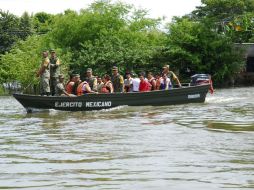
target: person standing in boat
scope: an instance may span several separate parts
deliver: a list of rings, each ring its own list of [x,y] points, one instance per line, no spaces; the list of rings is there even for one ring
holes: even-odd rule
[[[58,57],[57,58],[56,53],[54,49],[53,49],[51,50],[50,51],[51,55],[50,60],[50,88],[52,96],[54,96],[57,83],[57,79],[60,72],[60,61]]]
[[[43,51],[42,54],[42,60],[40,68],[37,73],[37,77],[40,77],[40,93],[43,97],[45,95],[49,96],[50,94],[50,86],[49,81],[50,77],[50,73],[49,69],[50,65],[50,61],[48,57],[48,53],[47,51]]]
[[[97,78],[96,77],[92,75],[92,69],[90,68],[88,68],[86,72],[86,76],[85,81],[89,83],[90,88],[94,91],[97,91]]]
[[[171,81],[171,83],[174,79],[177,83],[179,88],[180,86],[181,88],[181,84],[178,78],[172,70],[171,72],[169,65],[164,65],[162,75],[163,77],[163,74],[166,74],[167,76]]]
[[[111,79],[112,79],[113,86],[114,90],[114,92],[124,92],[124,81],[123,76],[118,73],[118,67],[114,66],[112,69],[113,74]]]
[[[55,92],[55,96],[70,96],[68,97],[72,96],[65,90],[64,80],[64,76],[61,74],[59,74],[58,77],[58,82],[56,86]]]

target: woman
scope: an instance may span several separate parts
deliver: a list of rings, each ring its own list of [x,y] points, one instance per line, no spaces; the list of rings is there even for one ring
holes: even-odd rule
[[[102,80],[104,84],[103,85],[101,89],[101,93],[113,93],[114,91],[114,90],[111,80],[110,76],[106,74],[106,75],[103,76]]]

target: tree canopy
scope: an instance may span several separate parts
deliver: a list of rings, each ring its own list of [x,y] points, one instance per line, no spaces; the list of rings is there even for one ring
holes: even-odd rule
[[[24,86],[30,83],[37,83],[36,79],[31,81],[34,75],[35,70],[39,67],[42,50],[56,49],[58,55],[62,61],[64,75],[74,71],[81,74],[90,66],[98,75],[110,72],[110,68],[115,65],[119,67],[121,72],[130,71],[159,71],[164,64],[170,64],[172,69],[179,71],[180,79],[195,73],[208,73],[212,75],[216,82],[232,77],[242,69],[241,55],[233,48],[235,42],[253,42],[254,17],[253,12],[254,0],[202,0],[202,5],[183,17],[175,17],[172,22],[165,25],[166,30],[161,30],[162,22],[161,18],[149,18],[147,10],[137,9],[131,5],[119,2],[115,3],[100,0],[93,3],[87,8],[79,12],[68,10],[61,14],[54,15],[42,12],[31,15],[24,13],[20,18],[8,12],[0,11],[0,83],[19,80]]]

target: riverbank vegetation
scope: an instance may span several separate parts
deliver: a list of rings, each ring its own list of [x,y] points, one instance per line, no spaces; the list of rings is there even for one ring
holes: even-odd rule
[[[23,87],[39,83],[34,74],[39,67],[42,50],[54,48],[62,62],[61,72],[65,74],[72,72],[83,74],[86,68],[91,67],[97,75],[110,71],[110,68],[115,65],[120,68],[120,72],[131,71],[159,71],[164,64],[170,64],[172,70],[177,71],[182,80],[195,73],[207,73],[211,74],[216,85],[233,79],[243,68],[243,62],[241,51],[234,49],[233,43],[254,42],[253,32],[254,28],[254,0],[202,0],[202,5],[183,17],[174,17],[170,23],[164,23],[162,18],[149,18],[147,10],[137,9],[130,5],[122,3],[112,3],[108,1],[96,1],[88,7],[77,12],[68,10],[61,14],[52,15],[43,12],[32,15],[24,13],[20,18],[8,12],[0,11],[0,84],[19,81]]]

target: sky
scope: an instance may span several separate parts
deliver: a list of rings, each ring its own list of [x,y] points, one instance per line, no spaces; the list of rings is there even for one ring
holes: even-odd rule
[[[93,0],[0,0],[0,9],[7,11],[7,10],[11,13],[20,16],[26,11],[30,14],[40,12],[45,12],[53,14],[60,13],[67,9],[78,11],[82,8],[87,8],[89,4],[95,1]],[[137,8],[142,8],[148,10],[149,16],[152,18],[165,17],[166,21],[170,21],[173,16],[182,16],[189,13],[194,10],[196,6],[201,6],[201,0],[121,0],[121,1],[129,4],[133,4]],[[112,2],[116,2],[118,0],[112,0]]]

